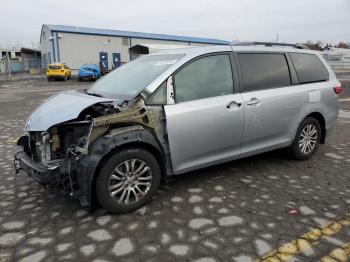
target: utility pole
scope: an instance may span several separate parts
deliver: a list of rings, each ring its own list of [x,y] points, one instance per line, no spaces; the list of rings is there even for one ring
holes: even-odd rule
[[[276,43],[278,43],[279,38],[279,34],[277,32],[276,39]]]
[[[9,55],[8,51],[6,51],[7,63],[8,78],[9,77],[11,77],[11,66],[10,62]]]

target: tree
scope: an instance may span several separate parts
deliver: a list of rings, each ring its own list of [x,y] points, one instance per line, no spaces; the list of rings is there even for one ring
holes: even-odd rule
[[[344,42],[339,42],[338,45],[337,45],[334,47],[341,48],[350,48],[349,45]]]
[[[322,43],[323,42],[319,41],[315,43],[310,40],[309,40],[305,43],[303,44],[308,47],[308,48],[313,50],[317,50],[321,51],[322,49]]]

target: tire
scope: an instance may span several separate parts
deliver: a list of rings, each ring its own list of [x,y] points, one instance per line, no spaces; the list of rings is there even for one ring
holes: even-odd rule
[[[130,148],[119,151],[108,159],[101,168],[96,181],[96,197],[101,206],[111,213],[120,214],[131,212],[140,208],[150,201],[156,192],[160,184],[161,178],[161,172],[159,164],[155,157],[149,152],[140,148]],[[127,164],[129,168],[129,171],[134,170],[137,172],[138,168],[142,168],[138,172],[138,176],[133,172],[127,173]],[[134,168],[132,168],[132,161],[134,161]],[[142,173],[145,169],[146,171]]]
[[[68,77],[66,74],[63,78],[64,81],[67,81]]]
[[[305,160],[310,158],[317,150],[320,143],[321,132],[321,128],[319,123],[316,119],[311,117],[308,117],[303,120],[298,129],[296,135],[292,144],[289,151],[293,157],[299,160]],[[305,141],[303,144],[302,140]]]
[[[48,77],[47,80],[48,82],[52,81],[52,79]]]
[[[68,80],[71,79],[71,74],[68,75]]]

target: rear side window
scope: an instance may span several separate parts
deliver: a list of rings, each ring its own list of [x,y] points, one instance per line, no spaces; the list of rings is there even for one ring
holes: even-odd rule
[[[298,78],[300,84],[310,83],[315,82],[326,81],[329,79],[329,75],[327,70],[325,67],[316,55],[310,54],[295,53],[291,53],[289,54],[295,67]]]
[[[246,92],[280,87],[291,86],[291,81],[290,74],[288,65],[284,54],[256,53],[239,53],[238,58],[241,70],[243,83],[243,87]]]

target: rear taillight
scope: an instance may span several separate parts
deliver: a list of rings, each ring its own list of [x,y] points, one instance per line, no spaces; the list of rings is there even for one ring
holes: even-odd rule
[[[341,93],[342,89],[342,87],[340,86],[337,86],[333,87],[335,94],[337,94]]]

